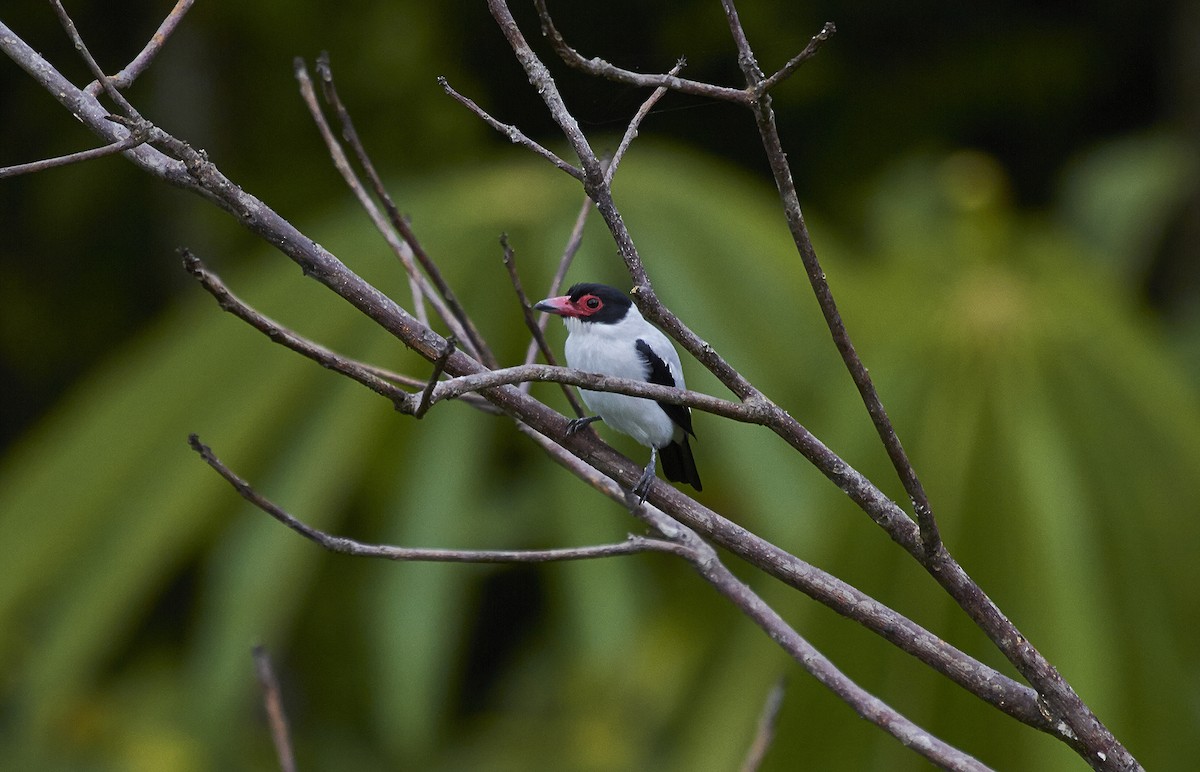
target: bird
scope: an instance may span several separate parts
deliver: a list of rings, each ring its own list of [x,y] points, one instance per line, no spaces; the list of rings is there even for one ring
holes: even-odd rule
[[[572,285],[566,295],[547,298],[535,304],[534,309],[562,317],[568,332],[564,352],[568,367],[598,374],[644,381],[684,389],[685,385],[679,356],[666,336],[643,317],[628,295],[609,285],[586,282]],[[690,409],[685,406],[621,394],[579,389],[584,402],[595,415],[574,419],[567,425],[568,436],[599,420],[651,449],[650,460],[632,491],[644,503],[655,478],[656,460],[661,457],[663,473],[668,481],[687,483],[700,492],[702,486],[688,440],[689,435],[695,437]]]

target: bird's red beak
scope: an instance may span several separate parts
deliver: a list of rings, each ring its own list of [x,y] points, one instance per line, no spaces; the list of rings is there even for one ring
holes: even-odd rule
[[[545,312],[565,317],[580,317],[582,315],[571,300],[570,296],[559,296],[545,299],[540,301],[533,306],[534,309]]]

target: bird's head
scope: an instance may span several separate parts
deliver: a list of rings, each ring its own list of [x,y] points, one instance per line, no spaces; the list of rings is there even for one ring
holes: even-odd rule
[[[535,304],[534,309],[583,322],[611,324],[621,321],[632,306],[632,302],[628,295],[613,287],[607,285],[594,283],[578,283],[569,288],[567,295],[544,299]]]

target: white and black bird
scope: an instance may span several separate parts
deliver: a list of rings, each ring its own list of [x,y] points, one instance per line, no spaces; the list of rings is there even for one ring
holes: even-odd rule
[[[685,388],[680,361],[677,352],[664,334],[645,320],[626,294],[611,286],[594,283],[578,283],[569,288],[567,295],[545,299],[535,304],[534,309],[562,316],[569,334],[565,344],[565,356],[568,366],[582,371]],[[702,487],[687,437],[694,436],[690,410],[684,406],[614,393],[580,389],[584,404],[598,415],[573,420],[568,427],[568,435],[599,419],[651,449],[651,458],[633,492],[644,502],[655,476],[656,458],[661,457],[663,473],[668,481],[688,483],[699,491]]]

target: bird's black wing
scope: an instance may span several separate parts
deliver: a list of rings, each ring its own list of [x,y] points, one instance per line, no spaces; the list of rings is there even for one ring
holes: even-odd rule
[[[688,442],[686,434],[694,435],[690,410],[685,406],[658,401],[657,403],[675,424],[687,433],[677,442],[671,442],[659,450],[664,475],[669,481],[689,483],[697,490],[703,490],[695,463]],[[651,346],[642,339],[638,339],[635,346],[647,367],[648,373],[647,380],[652,383],[670,386],[676,386],[675,381],[666,362],[654,352]]]
[[[644,339],[637,339],[636,347],[647,367],[648,372],[647,381],[657,384],[669,386],[677,386],[675,381],[666,362],[656,354],[650,345]],[[690,410],[685,406],[658,401],[657,403],[667,414],[670,419],[687,433],[695,436],[693,429]]]

